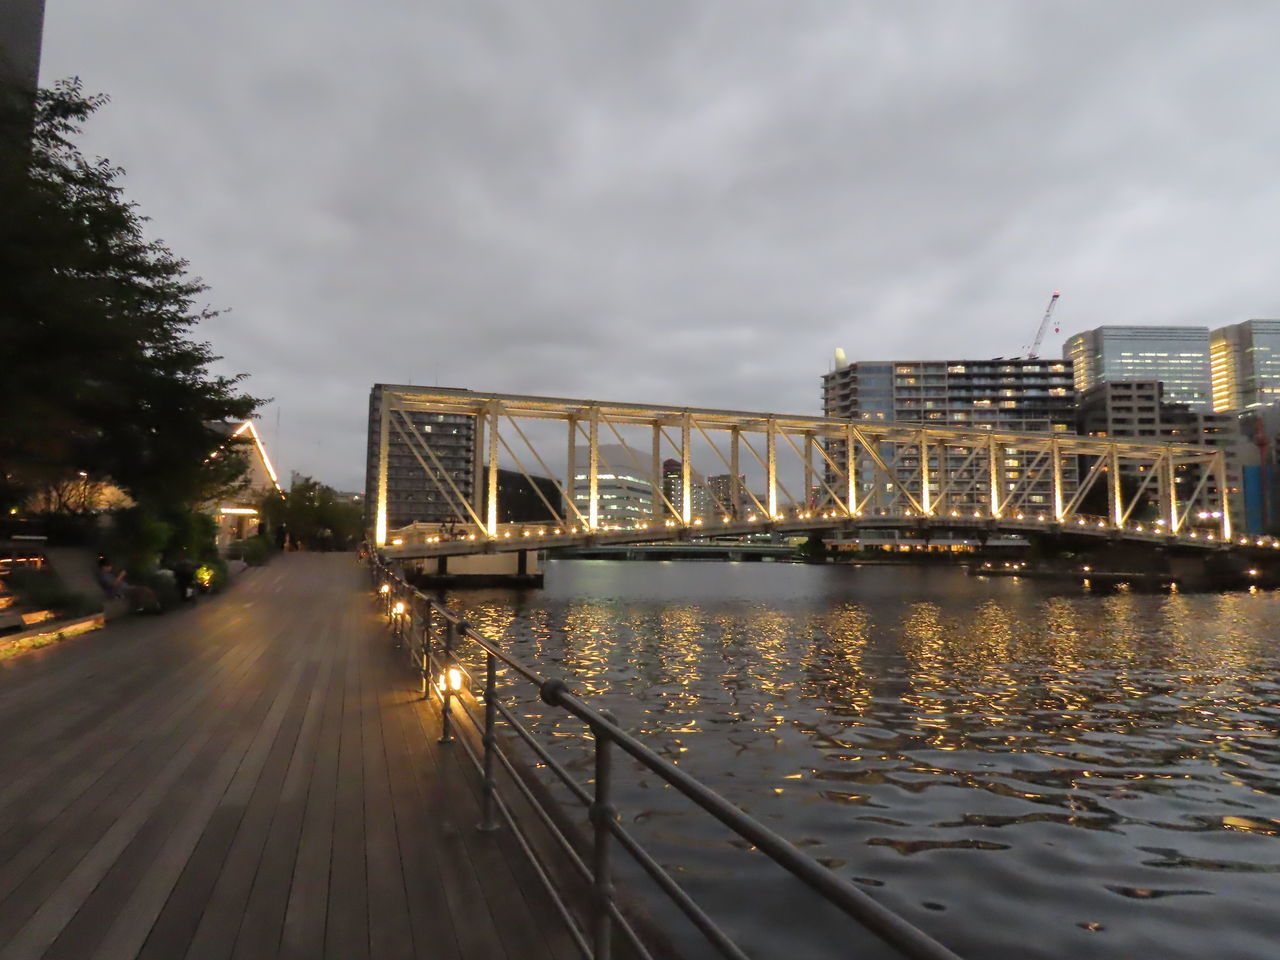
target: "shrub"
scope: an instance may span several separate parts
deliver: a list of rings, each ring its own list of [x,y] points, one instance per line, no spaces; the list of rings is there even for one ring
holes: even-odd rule
[[[168,611],[178,606],[181,602],[181,597],[171,570],[156,570],[139,577],[136,582],[151,589],[155,595],[162,611]]]
[[[102,603],[95,599],[68,590],[52,570],[17,568],[8,576],[8,585],[26,604],[36,609],[48,609],[67,617],[83,616],[102,609]]]
[[[217,593],[225,588],[229,580],[229,573],[226,561],[220,557],[215,556],[205,560],[198,569],[196,573],[197,584],[210,593]],[[205,585],[206,570],[208,579]]]
[[[232,559],[239,559],[251,566],[261,566],[267,563],[273,550],[273,546],[265,537],[255,536],[239,541],[234,542],[227,548],[227,556]]]

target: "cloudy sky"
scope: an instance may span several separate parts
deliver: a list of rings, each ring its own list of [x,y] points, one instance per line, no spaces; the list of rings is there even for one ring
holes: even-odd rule
[[[127,168],[126,188],[163,239],[211,285],[210,303],[231,311],[201,331],[256,394],[275,397],[262,419],[279,464],[351,490],[362,486],[366,396],[374,381],[436,383],[482,390],[805,413],[820,410],[820,378],[838,345],[853,359],[1014,356],[1030,341],[1053,289],[1063,293],[1044,354],[1056,353],[1066,335],[1100,323],[1221,323],[1279,315],[1280,4],[1272,2],[777,2],[639,2],[327,0],[48,0],[42,82],[74,74],[113,99],[87,130],[83,146]]]

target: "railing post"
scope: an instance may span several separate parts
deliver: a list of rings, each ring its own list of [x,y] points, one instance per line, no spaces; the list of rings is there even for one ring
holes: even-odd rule
[[[389,596],[391,607],[392,642],[395,649],[399,649],[403,643],[403,625],[407,612],[407,605],[402,612],[396,612],[396,604],[405,602],[393,599],[399,594],[394,590]]]
[[[593,960],[610,960],[612,940],[612,908],[614,892],[610,868],[611,854],[610,843],[615,810],[611,802],[611,752],[613,744],[606,730],[593,723],[592,730],[595,741],[595,794],[590,810],[590,818],[594,828],[593,853],[593,882],[595,895],[593,933]],[[611,715],[601,712],[607,721],[614,722]]]
[[[440,743],[447,744],[453,740],[453,730],[451,722],[453,709],[453,686],[449,680],[449,663],[453,658],[453,640],[457,635],[458,623],[444,618],[444,655],[440,659],[440,683],[443,687],[440,708]]]
[[[424,614],[420,652],[421,658],[420,668],[422,688],[421,692],[423,701],[428,699],[430,694],[429,685],[431,681],[430,676],[430,648],[432,640],[433,608],[432,604],[428,601]]]
[[[494,759],[496,716],[496,659],[492,652],[486,651],[485,711],[485,725],[483,739],[484,752],[483,761],[483,795],[482,820],[477,829],[486,832],[496,831],[498,827],[494,814],[496,800],[495,795]]]

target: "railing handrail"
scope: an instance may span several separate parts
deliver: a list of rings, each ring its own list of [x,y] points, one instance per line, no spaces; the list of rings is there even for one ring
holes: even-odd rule
[[[572,714],[587,723],[596,737],[604,736],[687,798],[853,919],[913,960],[961,960],[955,953],[805,853],[790,842],[660,755],[622,728],[612,718],[571,693],[567,682],[561,678],[546,678],[475,629],[467,620],[409,583],[374,554],[372,558],[373,567],[443,617],[456,630],[536,688],[543,702]]]

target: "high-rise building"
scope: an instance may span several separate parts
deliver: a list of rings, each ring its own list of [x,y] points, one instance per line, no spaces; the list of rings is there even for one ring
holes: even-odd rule
[[[662,478],[653,478],[651,465],[628,447],[621,444],[600,444],[597,449],[597,526],[628,526],[653,520],[655,500],[655,486]],[[590,485],[588,451],[578,449],[571,486],[574,506],[585,519],[590,519]]]
[[[1070,361],[1049,359],[998,359],[990,360],[912,361],[865,361],[844,365],[824,376],[824,415],[872,423],[904,422],[1022,433],[1073,432],[1075,424],[1075,394]],[[1028,507],[1052,503],[1052,477],[1027,478],[1033,456],[1029,451],[1009,450],[1004,466],[1014,480],[1023,481]],[[914,494],[919,493],[919,455],[908,450],[899,462],[901,476],[896,481]],[[959,507],[984,507],[988,485],[979,483],[954,504]],[[872,508],[893,491],[873,489],[870,480],[864,480],[860,499],[872,494]],[[1064,489],[1074,489],[1075,470],[1068,468],[1063,477]],[[840,462],[843,446],[837,441],[829,445],[833,461]],[[873,476],[872,463],[859,464],[859,475],[866,478]],[[964,459],[963,451],[954,448],[946,456]]]
[[[433,456],[424,454],[417,441],[411,443],[404,435],[408,432],[398,411],[391,414],[393,427],[388,432],[386,530],[391,531],[416,522],[438,523],[470,519],[461,502],[472,502],[477,468],[475,452],[475,418],[469,415],[414,412],[405,414]],[[379,505],[378,470],[384,388],[395,389],[389,385],[375,384],[370,393],[368,420],[365,509],[376,511]],[[367,521],[373,524],[377,518],[370,516]]]
[[[1237,414],[1194,410],[1188,404],[1167,402],[1164,386],[1160,381],[1122,381],[1100,383],[1080,397],[1078,431],[1083,435],[1156,443],[1165,442],[1183,445],[1211,447],[1224,450],[1227,476],[1227,495],[1233,519],[1243,516],[1242,479],[1242,457],[1248,452]],[[1193,465],[1182,465],[1175,479],[1181,495],[1190,497],[1201,480],[1200,467]],[[1122,474],[1140,480],[1139,472],[1147,468],[1128,464],[1121,467]],[[1223,492],[1215,486],[1204,492],[1220,510]]]
[[[0,5],[0,149],[9,148],[11,134],[14,142],[25,144],[29,135],[33,101],[38,82],[45,4],[44,0],[5,0]],[[9,129],[8,123],[14,123],[17,129]]]
[[[663,461],[662,492],[666,500],[664,512],[679,520],[683,503],[683,467],[681,459],[669,458]],[[714,502],[704,477],[695,471],[691,471],[690,496],[690,520],[705,520],[713,514]]]
[[[735,504],[733,474],[726,473],[707,476],[707,486],[712,502],[712,508],[722,516],[738,520],[742,509],[742,501],[747,500],[745,475],[739,473],[737,488],[739,501]]]
[[[1072,363],[1076,393],[1081,394],[1103,382],[1134,381],[1159,381],[1165,384],[1164,393],[1169,402],[1186,403],[1192,410],[1209,411],[1212,407],[1210,364],[1209,328],[1192,326],[1102,326],[1070,336],[1064,343],[1063,356]]]
[[[1218,328],[1212,332],[1210,344],[1212,371],[1212,409],[1219,412],[1245,410],[1280,400],[1280,320],[1255,319]]]

